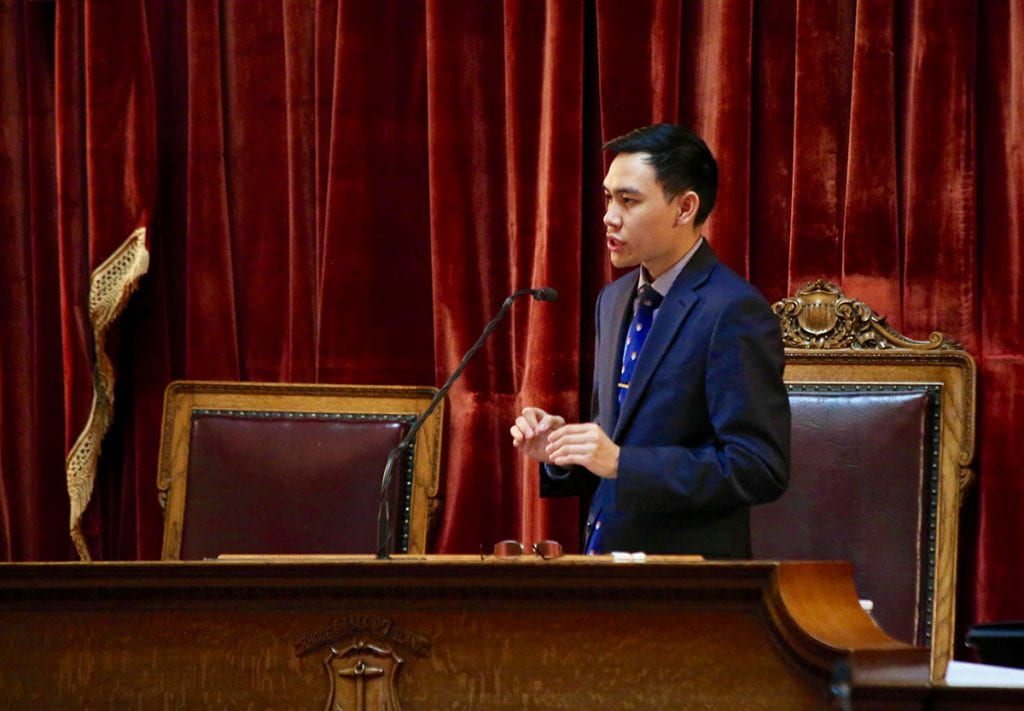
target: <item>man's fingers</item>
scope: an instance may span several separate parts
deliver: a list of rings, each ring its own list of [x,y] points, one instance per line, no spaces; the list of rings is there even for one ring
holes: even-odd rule
[[[510,430],[514,446],[523,449],[529,456],[560,465],[587,464],[592,460],[601,443],[602,430],[594,423],[575,423],[568,426],[563,417],[550,414],[539,408],[529,407],[523,409]]]
[[[547,412],[539,408],[533,407],[525,407],[522,411],[516,422],[526,437],[531,438],[539,431],[544,431],[538,428],[539,423],[550,417]]]
[[[546,414],[539,422],[536,429],[540,432],[551,430],[556,430],[564,425],[564,418],[554,415]]]
[[[598,433],[587,431],[586,432],[574,433],[564,433],[556,437],[554,436],[549,437],[549,442],[559,443],[564,442],[594,442],[598,441],[599,437]]]
[[[553,451],[564,444],[587,443],[595,443],[599,441],[600,436],[598,432],[592,429],[588,429],[581,431],[570,431],[568,427],[563,427],[550,435],[548,441],[548,452]]]
[[[586,467],[590,462],[590,457],[584,454],[573,453],[569,453],[558,456],[552,456],[551,459],[554,464],[561,467],[568,467],[573,465],[577,465]]]
[[[560,447],[548,454],[554,458],[563,457],[573,455],[585,456],[593,453],[595,448],[592,444],[572,444]]]
[[[577,434],[588,432],[596,432],[600,431],[600,427],[594,423],[577,423],[573,424],[564,424],[553,432],[551,435],[552,438],[561,436]]]
[[[531,428],[536,428],[537,425],[543,418],[548,416],[547,412],[539,408],[533,407],[527,407],[522,410],[521,415],[527,422]]]

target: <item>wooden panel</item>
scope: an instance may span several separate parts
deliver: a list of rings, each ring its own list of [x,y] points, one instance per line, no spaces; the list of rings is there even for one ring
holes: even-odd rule
[[[820,709],[826,706],[832,664],[845,659],[858,683],[877,689],[927,683],[928,652],[886,637],[858,607],[848,565],[840,563],[691,563],[660,556],[642,564],[618,564],[601,557],[500,561],[470,557],[410,558],[381,561],[328,558],[178,563],[14,564],[0,566],[0,708],[326,708],[330,706],[378,708],[388,692],[386,666],[398,664],[393,690],[403,709],[596,709],[669,708]],[[365,660],[361,688],[349,673]],[[375,662],[369,646],[383,650]],[[335,656],[330,676],[324,662]]]

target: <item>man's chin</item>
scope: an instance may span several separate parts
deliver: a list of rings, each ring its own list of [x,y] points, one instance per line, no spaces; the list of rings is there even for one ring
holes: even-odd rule
[[[617,252],[609,252],[609,258],[612,266],[616,268],[623,269],[635,267],[637,263],[625,255]]]

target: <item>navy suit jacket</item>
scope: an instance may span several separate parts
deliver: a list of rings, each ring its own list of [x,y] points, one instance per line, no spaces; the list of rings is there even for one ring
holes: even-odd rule
[[[600,515],[603,551],[697,554],[715,558],[750,557],[749,506],[777,498],[788,484],[790,415],[787,393],[782,380],[783,352],[779,322],[755,287],[720,262],[706,241],[698,248],[665,297],[636,364],[630,387],[620,413],[617,402],[617,383],[623,344],[638,280],[637,269],[604,288],[598,298],[592,419],[621,447],[617,479],[601,479],[579,466],[560,480],[541,473],[541,495],[592,495],[586,535]]]

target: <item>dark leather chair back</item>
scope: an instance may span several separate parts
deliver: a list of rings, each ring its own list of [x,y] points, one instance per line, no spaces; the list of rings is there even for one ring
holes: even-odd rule
[[[932,385],[917,385],[908,390],[890,386],[852,386],[843,384],[789,385],[792,414],[792,480],[788,494],[752,512],[757,558],[842,559],[853,561],[859,595],[873,602],[877,622],[891,635],[910,644],[929,645],[930,611],[917,591],[934,587],[934,558],[928,544],[934,540],[937,479],[936,458],[932,456],[937,438],[933,428],[937,407],[937,393]]]
[[[403,437],[434,394],[432,388],[236,383],[182,381],[170,384],[165,396],[165,417],[158,486],[166,495],[164,559],[203,559],[225,554],[325,554],[368,553],[376,552],[376,521],[381,478],[387,454]],[[415,445],[399,467],[389,491],[393,552],[425,553],[430,504],[437,499],[441,412],[436,412],[417,434]]]
[[[874,618],[888,634],[908,643],[932,647],[932,678],[942,678],[952,653],[954,623],[959,509],[962,492],[972,479],[975,372],[973,360],[958,345],[935,333],[928,341],[913,341],[894,331],[865,304],[845,297],[835,285],[818,281],[773,306],[781,320],[786,347],[786,380],[793,414],[791,483],[781,499],[751,511],[754,557],[773,559],[841,559],[853,561],[859,596],[872,601]]]

